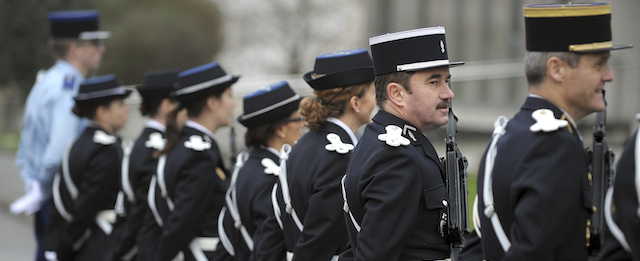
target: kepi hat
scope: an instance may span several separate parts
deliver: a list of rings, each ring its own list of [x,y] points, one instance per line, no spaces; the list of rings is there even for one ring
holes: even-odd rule
[[[611,10],[611,3],[559,3],[557,4],[541,4],[525,5],[523,9],[525,21],[526,39],[526,51],[552,52],[571,52],[584,53],[623,49],[632,47],[632,45],[613,45],[612,41]]]
[[[180,72],[180,70],[176,69],[153,71],[145,73],[142,85],[135,87],[143,98],[155,97],[160,98],[167,98],[171,96],[172,92],[176,89],[178,81],[178,75]]]
[[[445,27],[430,27],[392,33],[373,37],[369,39],[375,72],[376,76],[382,75],[395,72],[408,71],[416,71],[433,68],[442,67],[452,67],[461,65],[465,62],[450,62],[448,56],[448,51],[445,38]]]
[[[187,103],[198,99],[210,94],[219,93],[223,91],[234,83],[239,79],[239,76],[234,76],[227,74],[217,62],[206,64],[178,73],[178,87],[175,91],[174,96],[180,103]]]
[[[116,78],[114,74],[102,76],[89,78],[80,84],[78,94],[74,98],[76,104],[89,104],[99,102],[110,99],[125,98],[132,92],[128,89]]]
[[[95,10],[83,10],[81,11],[64,11],[50,12],[48,16],[50,27],[50,35],[54,38],[70,38],[83,40],[106,39],[110,37],[110,32],[99,30],[99,13]]]
[[[303,79],[315,90],[323,90],[349,86],[364,83],[370,82],[374,81],[373,66],[369,53],[363,49],[355,49],[324,54],[317,57],[315,61],[314,70],[303,75]]]
[[[248,94],[243,97],[243,106],[244,114],[238,117],[238,122],[248,128],[256,127],[288,116],[297,110],[302,97],[294,92],[286,81],[281,81],[259,89]]]

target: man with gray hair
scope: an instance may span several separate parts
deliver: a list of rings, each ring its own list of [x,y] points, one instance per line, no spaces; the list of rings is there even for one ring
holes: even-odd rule
[[[608,65],[611,50],[627,48],[632,46],[614,46],[611,41],[611,5],[607,3],[589,3],[585,4],[554,4],[528,5],[524,7],[527,53],[525,60],[525,69],[530,92],[520,111],[510,121],[501,116],[496,122],[492,140],[481,162],[478,181],[478,210],[481,227],[482,246],[485,260],[586,260],[590,249],[590,238],[591,214],[595,210],[592,200],[588,159],[583,150],[582,138],[577,128],[577,122],[585,116],[605,109],[604,84],[615,79]]]

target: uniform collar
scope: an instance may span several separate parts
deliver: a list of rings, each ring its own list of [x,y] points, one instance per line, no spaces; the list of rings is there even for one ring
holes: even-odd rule
[[[158,130],[162,132],[166,132],[166,128],[164,125],[157,121],[153,119],[151,119],[147,121],[145,126],[149,128],[152,128]]]
[[[535,110],[541,108],[546,108],[552,110],[555,118],[560,119],[567,120],[570,124],[571,129],[569,131],[576,134],[580,141],[584,141],[579,131],[575,122],[567,112],[558,106],[541,96],[533,94],[529,94],[529,95],[524,104],[522,105],[521,110]]]
[[[279,158],[280,156],[280,152],[274,148],[269,146],[270,147],[263,146],[259,147],[264,150],[274,154],[275,155]]]
[[[85,78],[80,72],[77,68],[70,63],[64,60],[60,59],[58,60],[57,60],[55,65],[54,66],[58,67],[66,71],[69,71],[73,73],[78,79],[78,83],[82,82]]]
[[[185,126],[195,129],[206,134],[211,138],[217,142],[216,137],[212,132],[205,127],[194,121],[188,120],[187,121],[185,124]]]
[[[353,132],[345,123],[338,119],[334,117],[329,117],[325,120],[328,122],[334,123],[335,124],[343,129],[349,136],[354,146],[357,145],[358,140]]]
[[[389,125],[395,125],[403,129],[402,136],[406,138],[411,142],[411,146],[420,146],[426,156],[436,163],[440,170],[442,175],[444,175],[444,168],[432,144],[426,136],[416,127],[412,125],[408,122],[390,113],[383,110],[379,110],[377,114],[373,118],[373,122],[382,125],[383,129]]]

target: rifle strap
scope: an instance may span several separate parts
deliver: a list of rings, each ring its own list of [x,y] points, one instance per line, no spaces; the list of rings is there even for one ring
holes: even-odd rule
[[[360,232],[361,228],[361,227],[355,219],[352,213],[349,208],[347,201],[346,195],[345,182],[346,175],[344,175],[341,180],[341,188],[343,200],[343,210],[347,213],[348,213],[352,223],[357,232]]]
[[[496,211],[495,210],[492,186],[492,173],[496,155],[497,153],[497,142],[502,135],[504,135],[508,119],[501,115],[494,124],[494,128],[493,137],[485,159],[485,167],[483,185],[483,199],[485,207],[484,212],[485,216],[491,220],[491,223],[497,237],[504,251],[506,252],[510,249],[511,244],[501,224]]]

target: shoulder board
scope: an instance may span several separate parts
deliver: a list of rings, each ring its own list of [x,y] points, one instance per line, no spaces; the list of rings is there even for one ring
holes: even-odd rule
[[[532,118],[537,121],[530,127],[530,131],[535,132],[552,132],[564,127],[568,126],[568,122],[566,120],[556,119],[553,112],[548,109],[538,109],[532,113]]]
[[[384,142],[388,145],[393,147],[397,147],[401,145],[403,146],[407,146],[410,144],[410,140],[402,136],[402,128],[399,127],[395,125],[388,125],[385,127],[386,133],[377,135],[379,140]]]
[[[96,143],[104,145],[109,145],[115,143],[117,140],[116,136],[110,135],[105,132],[101,130],[96,130],[93,137],[93,141]]]
[[[346,154],[350,151],[354,149],[354,145],[350,144],[343,143],[338,135],[334,133],[330,133],[326,135],[326,137],[329,142],[329,144],[325,145],[325,149],[328,151],[334,151],[340,154]]]
[[[280,169],[279,165],[275,163],[272,159],[268,158],[263,158],[261,161],[262,166],[265,168],[264,171],[265,174],[270,175],[276,175],[276,176],[280,173]]]
[[[211,148],[211,143],[206,141],[202,138],[202,136],[197,135],[193,135],[189,137],[189,140],[185,141],[184,144],[185,147],[196,151],[203,151],[208,149]]]
[[[149,139],[145,142],[145,147],[150,148],[157,150],[161,150],[164,148],[166,141],[161,134],[157,132],[154,132],[149,135]]]

